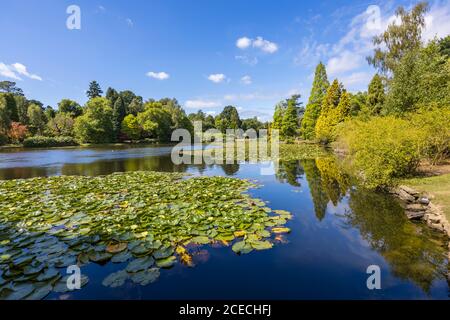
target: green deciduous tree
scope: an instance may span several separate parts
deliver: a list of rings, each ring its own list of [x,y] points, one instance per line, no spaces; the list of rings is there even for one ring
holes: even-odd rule
[[[138,120],[133,114],[128,114],[124,119],[122,123],[121,129],[123,134],[128,138],[132,140],[136,140],[140,139],[142,130]]]
[[[29,120],[29,129],[32,134],[35,134],[42,135],[46,126],[47,120],[44,113],[43,109],[39,106],[35,104],[30,104],[28,107],[27,116]]]
[[[239,129],[241,125],[241,121],[237,110],[234,106],[226,106],[220,114],[216,117],[215,122],[215,127],[219,130],[224,133],[226,132],[226,129]]]
[[[171,127],[172,123],[171,116],[163,106],[160,102],[147,102],[145,105],[145,110],[137,116],[138,121],[143,131],[142,133],[144,137],[156,139],[160,141],[169,141],[171,136]]]
[[[121,126],[123,120],[125,116],[125,105],[123,101],[121,96],[119,96],[115,101],[114,105],[113,106],[113,129],[115,137],[118,138],[120,134]]]
[[[298,100],[299,96],[294,96],[287,100],[287,107],[283,115],[281,130],[281,137],[284,139],[295,138],[298,134],[299,125],[298,124]]]
[[[315,139],[315,128],[317,120],[320,115],[321,111],[322,101],[327,91],[329,84],[326,72],[325,66],[321,63],[319,63],[315,71],[315,75],[311,91],[302,121],[301,130],[302,137],[305,139]]]
[[[75,121],[72,114],[70,113],[58,112],[55,117],[50,119],[47,124],[47,129],[48,133],[52,136],[74,136],[74,125]]]
[[[15,82],[7,81],[0,81],[0,92],[10,93],[14,95],[18,95],[23,96],[23,91],[21,88],[17,87]]]
[[[367,58],[368,62],[380,70],[383,74],[387,74],[393,71],[406,53],[420,48],[422,44],[421,36],[423,27],[425,26],[425,14],[428,8],[427,2],[421,2],[416,5],[408,12],[403,7],[399,7],[396,12],[396,20],[390,24],[385,32],[378,36],[374,37],[373,43],[376,47],[373,56]]]
[[[113,111],[108,99],[99,97],[89,100],[84,108],[84,114],[76,119],[75,122],[74,129],[75,135],[80,142],[87,143],[108,143],[114,141],[113,126]]]
[[[97,81],[96,82],[95,80],[90,82],[88,91],[86,93],[88,98],[91,99],[99,97],[101,97],[101,96],[103,92],[101,89],[101,88]]]
[[[7,107],[7,103],[5,97],[1,95],[0,96],[0,134],[4,137],[9,129],[10,125],[11,125],[11,121]]]
[[[77,117],[81,115],[83,111],[82,107],[75,101],[68,99],[62,99],[58,104],[58,112],[64,113],[68,113],[72,115],[72,117]]]

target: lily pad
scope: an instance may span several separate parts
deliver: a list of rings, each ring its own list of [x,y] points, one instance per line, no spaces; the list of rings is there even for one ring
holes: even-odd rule
[[[131,279],[134,283],[139,284],[144,286],[154,282],[159,278],[160,274],[160,272],[158,268],[152,268],[147,270],[146,270],[135,273],[131,275]]]
[[[127,243],[116,243],[112,244],[109,244],[106,248],[106,252],[111,253],[118,253],[127,249]]]
[[[111,262],[116,263],[120,263],[125,262],[132,258],[133,257],[131,253],[128,251],[123,251],[118,254],[114,255],[111,259]]]
[[[126,268],[127,273],[128,272],[133,273],[150,268],[154,263],[154,259],[152,257],[148,256],[149,257],[144,257],[136,259],[130,262]]]
[[[175,256],[171,256],[164,259],[161,259],[156,261],[156,265],[161,268],[168,268],[172,267],[175,263],[176,262],[176,258]]]
[[[129,274],[124,270],[123,270],[116,272],[109,275],[103,280],[102,284],[105,286],[113,288],[123,286],[128,278],[129,278]]]

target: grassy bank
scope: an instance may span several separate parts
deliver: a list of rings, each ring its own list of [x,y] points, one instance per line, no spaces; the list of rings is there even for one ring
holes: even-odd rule
[[[446,216],[448,221],[450,221],[450,173],[446,174],[428,177],[420,177],[402,180],[401,183],[409,186],[419,191],[429,194],[432,198],[433,203],[440,207],[443,211]]]

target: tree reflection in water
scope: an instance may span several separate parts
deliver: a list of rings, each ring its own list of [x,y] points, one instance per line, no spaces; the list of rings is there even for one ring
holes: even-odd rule
[[[405,216],[402,208],[397,200],[386,194],[379,193],[352,186],[349,176],[344,173],[339,162],[333,155],[315,159],[284,162],[280,162],[279,171],[276,176],[278,181],[295,186],[300,186],[299,180],[304,174],[308,184],[317,219],[321,221],[325,217],[327,206],[329,202],[336,206],[344,200],[348,201],[348,210],[338,217],[343,218],[347,225],[358,229],[361,235],[373,249],[382,255],[390,266],[394,275],[402,279],[410,280],[428,294],[434,280],[447,278],[448,264],[444,238],[432,231],[423,224],[410,222]]]

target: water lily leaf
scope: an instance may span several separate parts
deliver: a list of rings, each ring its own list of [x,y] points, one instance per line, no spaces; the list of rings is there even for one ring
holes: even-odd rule
[[[37,281],[41,281],[42,282],[47,281],[51,279],[55,279],[61,277],[61,276],[58,270],[54,268],[48,268],[36,278]]]
[[[173,255],[174,251],[175,250],[171,247],[162,247],[153,253],[153,257],[157,260],[166,258],[172,255]]]
[[[23,299],[31,293],[34,289],[33,285],[31,284],[17,284],[9,288],[7,288],[4,290],[6,294],[5,296],[0,296],[1,299],[10,300],[19,300]]]
[[[285,233],[289,233],[290,231],[290,229],[286,227],[275,227],[277,228],[272,228],[272,232],[276,234]]]
[[[101,283],[105,286],[113,288],[123,286],[128,278],[129,278],[129,274],[124,270],[122,270],[117,272],[109,274]]]
[[[174,256],[170,256],[170,257],[159,260],[156,261],[156,265],[161,268],[168,268],[172,267],[175,263],[176,261],[176,257]]]
[[[89,254],[89,259],[94,262],[99,263],[108,261],[111,257],[112,255],[106,252],[93,252]]]
[[[52,290],[52,286],[49,284],[34,284],[35,288],[33,292],[25,298],[27,299],[25,300],[40,300],[44,298],[48,295],[49,295]]]
[[[127,243],[115,243],[113,244],[109,244],[106,248],[106,252],[111,253],[118,253],[125,250],[128,246]]]
[[[127,273],[128,272],[133,273],[150,268],[154,263],[154,259],[152,257],[148,256],[149,257],[144,257],[136,259],[130,262],[126,268]]]
[[[65,293],[70,291],[74,291],[76,289],[69,289],[68,283],[69,277],[70,276],[66,276],[62,278],[57,281],[53,289],[53,291],[57,292],[58,293]],[[89,281],[89,279],[86,275],[82,274],[80,280],[80,288],[86,285]]]
[[[36,274],[42,271],[44,267],[44,264],[41,264],[36,266],[32,266],[30,265],[25,267],[23,273],[26,275],[31,275]]]
[[[160,274],[160,272],[158,268],[151,268],[151,269],[140,271],[131,275],[131,279],[134,283],[139,284],[144,286],[154,282],[159,278]]]
[[[255,233],[259,236],[263,238],[266,238],[271,236],[271,233],[269,231],[265,230],[259,230]]]
[[[250,243],[252,247],[253,248],[257,250],[263,250],[270,249],[274,246],[273,245],[271,242],[267,241],[258,241],[256,242],[252,242]]]
[[[192,244],[193,243],[198,244],[206,244],[210,243],[210,239],[206,236],[198,236],[191,239]]]
[[[239,252],[244,248],[245,244],[245,241],[239,241],[241,242],[237,242],[232,246],[232,250],[237,253],[241,253]]]
[[[133,257],[131,253],[128,251],[123,251],[118,254],[114,255],[111,259],[111,262],[116,263],[120,263],[125,262],[132,258]]]

